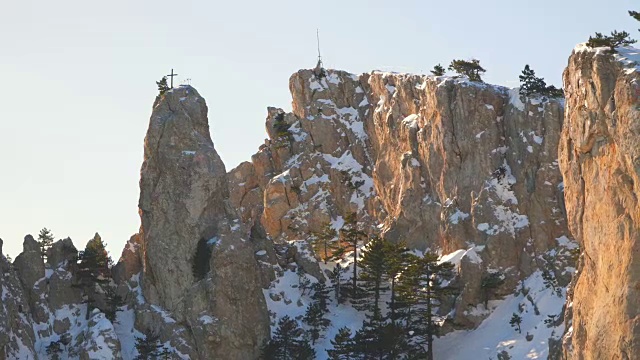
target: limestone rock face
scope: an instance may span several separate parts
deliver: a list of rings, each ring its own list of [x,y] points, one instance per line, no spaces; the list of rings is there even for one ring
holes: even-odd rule
[[[143,255],[143,274],[144,296],[149,303],[159,305],[172,313],[178,322],[189,324],[192,329],[199,356],[205,358],[247,359],[257,357],[260,346],[269,333],[267,309],[260,285],[260,273],[248,232],[229,203],[229,193],[225,168],[211,141],[205,101],[192,86],[183,86],[167,92],[156,100],[145,140],[144,162],[141,171],[139,204],[141,220],[140,236]],[[209,262],[209,273],[202,279],[195,278],[192,270],[198,244],[202,240],[212,252]]]
[[[371,232],[381,232],[387,239],[407,242],[410,247],[448,252],[466,250],[466,271],[461,271],[464,305],[457,305],[456,322],[468,326],[476,325],[482,318],[465,318],[465,307],[481,303],[481,278],[488,272],[499,271],[506,275],[506,284],[495,295],[508,294],[517,282],[540,267],[542,254],[558,246],[558,240],[568,235],[564,212],[562,180],[557,161],[557,146],[563,121],[563,100],[521,97],[516,90],[455,78],[375,72],[358,76],[341,71],[327,70],[324,78],[309,70],[300,70],[290,78],[293,113],[269,107],[266,123],[269,138],[252,158],[229,172],[231,200],[245,223],[259,222],[274,241],[307,239],[310,233],[320,231],[326,222],[339,229],[347,213],[355,212]]]
[[[638,254],[640,247],[640,186],[640,116],[638,96],[640,92],[640,77],[635,68],[626,66],[627,49],[622,49],[616,57],[578,46],[571,56],[563,77],[566,96],[566,118],[560,143],[560,166],[564,177],[567,218],[571,232],[579,242],[582,252],[577,280],[572,291],[572,308],[567,317],[569,331],[565,339],[565,355],[572,359],[635,359],[640,351],[640,258]]]
[[[17,273],[12,269],[12,265],[2,253],[2,241],[0,238],[0,288],[2,296],[0,306],[0,359],[35,358],[35,337],[29,315],[29,305],[20,280]]]
[[[227,220],[226,207],[223,196],[210,196],[216,191],[227,192],[224,180],[225,167],[214,148],[209,133],[207,118],[207,109],[204,99],[191,87],[181,87],[170,92],[156,101],[145,140],[144,162],[141,169],[139,210],[141,218],[141,234],[145,257],[145,276],[149,285],[156,284],[171,285],[145,289],[149,300],[160,303],[169,309],[174,310],[189,287],[194,283],[191,268],[191,260],[194,255],[197,242],[202,238],[211,239],[218,233],[216,227],[221,220]]]
[[[127,281],[137,274],[141,273],[143,265],[143,261],[141,257],[141,237],[138,233],[130,237],[130,239],[123,250],[119,262],[112,268],[112,273],[115,283],[121,284]]]
[[[77,285],[76,260],[77,250],[69,238],[55,242],[47,252],[48,260],[46,264],[42,261],[40,249],[32,236],[26,236],[24,244],[24,251],[16,257],[14,264],[10,264],[4,256],[0,256],[0,287],[2,291],[2,305],[0,309],[0,358],[17,359],[33,359],[51,357],[46,351],[51,343],[64,340],[66,344],[58,355],[63,357],[91,359],[100,358],[122,358],[120,350],[120,340],[114,329],[113,325],[98,308],[90,310],[83,298],[83,291]],[[95,305],[104,309],[104,306],[95,301]]]
[[[24,239],[23,246],[23,252],[17,256],[13,264],[17,271],[21,283],[30,304],[33,307],[38,299],[38,297],[34,288],[36,283],[45,276],[45,266],[38,243],[34,239],[31,235],[27,235]]]
[[[52,268],[56,268],[65,262],[70,263],[76,259],[78,252],[71,239],[67,238],[60,241],[53,243],[51,247],[47,251],[47,262]]]

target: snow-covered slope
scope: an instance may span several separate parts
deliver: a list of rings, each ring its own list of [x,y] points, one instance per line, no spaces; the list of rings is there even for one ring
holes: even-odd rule
[[[563,317],[563,310],[566,293],[566,289],[562,288],[558,294],[553,288],[545,286],[541,271],[537,271],[524,281],[520,290],[502,300],[494,300],[489,302],[490,315],[474,330],[457,330],[442,337],[435,341],[434,348],[435,359],[449,360],[498,359],[498,354],[505,352],[513,359],[547,359],[549,352],[549,339],[559,340],[564,332]],[[518,314],[522,319],[520,333],[509,324],[513,314]]]
[[[506,359],[505,352],[513,359],[547,359],[551,350],[555,357],[559,348],[560,339],[564,332],[564,307],[567,288],[558,284],[554,275],[538,270],[518,284],[508,295],[489,301],[486,309],[483,304],[477,304],[471,312],[483,319],[477,328],[466,330],[453,330],[450,325],[445,326],[450,332],[436,339],[434,346],[435,358],[449,360]],[[307,273],[301,276],[294,270],[298,267],[289,265],[285,269],[277,267],[279,275],[264,292],[272,319],[272,333],[279,319],[285,316],[298,320],[300,327],[308,329],[302,320],[308,306],[312,303],[311,292],[308,288],[301,290],[302,278],[307,278],[313,284],[319,280]],[[316,352],[317,359],[329,359],[326,350],[334,348],[330,342],[342,327],[348,327],[354,335],[362,326],[366,313],[355,309],[348,301],[340,305],[331,295],[327,317],[331,323],[314,347]],[[576,270],[569,266],[572,251],[576,245],[565,238],[558,238],[557,248],[540,257],[541,262],[549,261],[554,263],[543,267],[547,269],[557,269],[564,276],[569,276]],[[441,256],[440,261],[453,263],[458,272],[462,261],[481,261],[474,248],[461,250]],[[347,270],[342,281],[349,281],[353,258],[351,253],[339,264]],[[514,313],[521,317],[520,331],[509,324]],[[319,263],[320,268],[327,274],[337,263],[330,261],[326,264]],[[452,313],[441,314],[445,323],[450,324],[453,318]],[[322,280],[331,288],[332,281],[323,275]],[[382,301],[388,301],[389,297],[386,293]]]

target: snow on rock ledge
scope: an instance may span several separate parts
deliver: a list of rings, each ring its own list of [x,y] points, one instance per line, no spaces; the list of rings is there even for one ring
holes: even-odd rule
[[[301,70],[290,77],[293,113],[274,108],[268,108],[266,126],[269,137],[252,159],[228,172],[231,200],[245,223],[262,228],[268,237],[278,241],[306,239],[308,235],[354,211],[372,232],[380,230],[387,239],[407,241],[411,247],[449,252],[478,246],[479,267],[465,272],[469,275],[464,297],[471,303],[479,303],[481,272],[496,269],[508,275],[505,294],[520,280],[538,269],[537,256],[556,246],[554,238],[567,235],[557,159],[557,146],[563,119],[563,99],[527,98],[508,88],[456,78],[377,72],[359,75],[326,69],[326,78],[319,77],[310,70]],[[458,324],[477,325],[477,320],[464,319],[464,310],[456,313]],[[283,124],[288,125],[291,136],[275,131]],[[470,274],[480,272],[477,279]]]

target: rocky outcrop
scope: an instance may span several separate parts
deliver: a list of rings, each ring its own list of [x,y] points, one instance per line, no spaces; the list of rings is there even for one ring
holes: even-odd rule
[[[59,309],[66,305],[83,303],[82,290],[74,285],[74,276],[72,275],[75,271],[78,252],[70,238],[55,242],[47,252],[47,264],[51,270],[46,282],[47,286],[47,297],[50,309]]]
[[[30,312],[29,304],[21,283],[12,265],[2,253],[2,246],[4,242],[0,239],[0,340],[0,359],[35,358],[35,336],[29,314]]]
[[[148,303],[161,306],[172,313],[177,321],[189,325],[200,358],[248,359],[257,357],[261,345],[269,334],[267,310],[261,289],[259,269],[247,228],[242,223],[228,201],[229,195],[225,168],[211,141],[205,101],[192,86],[184,86],[169,91],[156,100],[145,140],[144,162],[141,171],[139,204],[141,220],[140,236],[143,255],[143,278],[144,295]],[[209,268],[201,278],[195,276],[194,266]],[[196,263],[204,258],[208,264]]]
[[[573,288],[567,320],[568,331],[564,344],[566,356],[571,359],[635,359],[640,351],[640,241],[640,146],[640,113],[639,109],[640,77],[635,66],[637,50],[623,48],[618,55],[607,55],[600,49],[589,49],[581,45],[573,51],[563,77],[567,101],[565,122],[560,143],[560,164],[564,178],[566,206],[569,228],[579,243],[582,251],[578,275]]]
[[[145,156],[140,179],[140,201],[141,231],[128,242],[117,265],[111,269],[112,286],[105,271],[92,272],[85,261],[78,263],[78,252],[70,239],[59,240],[48,250],[45,264],[38,243],[30,236],[25,237],[24,250],[11,265],[4,257],[0,257],[0,281],[3,305],[0,309],[0,358],[31,358],[53,356],[47,350],[59,346],[59,356],[83,359],[133,359],[137,354],[135,347],[136,339],[155,334],[171,357],[198,359],[255,359],[269,332],[269,320],[262,288],[263,281],[254,247],[265,247],[264,238],[255,231],[251,234],[229,204],[226,171],[211,142],[205,101],[192,87],[182,87],[170,91],[156,100],[145,142]],[[88,248],[102,249],[102,240],[97,233],[87,244]],[[114,307],[108,298],[114,299],[118,294],[125,302]],[[90,283],[93,275],[104,281]]]
[[[29,234],[24,240],[24,250],[11,265],[4,256],[0,256],[0,281],[2,297],[2,306],[0,310],[0,358],[17,359],[27,359],[48,358],[55,355],[65,358],[100,359],[122,358],[120,350],[120,340],[114,329],[114,324],[107,320],[103,311],[105,306],[96,301],[91,303],[100,308],[89,308],[84,296],[92,296],[97,286],[90,293],[78,286],[77,259],[77,250],[69,238],[55,242],[47,251],[47,263],[43,262],[41,251],[36,241]],[[52,344],[59,344],[59,352],[48,352]]]
[[[23,247],[23,252],[16,257],[13,265],[17,271],[21,283],[23,288],[26,291],[27,299],[32,307],[33,307],[38,299],[38,297],[34,288],[36,283],[45,276],[45,266],[39,245],[30,234],[24,238]]]
[[[0,358],[44,357],[50,344],[65,343],[63,355],[83,359],[136,357],[135,339],[154,334],[173,357],[199,359],[255,359],[270,330],[265,294],[271,304],[291,305],[300,320],[305,304],[302,298],[288,296],[299,291],[301,278],[308,276],[321,280],[330,268],[316,260],[307,240],[327,224],[338,231],[352,212],[367,231],[394,241],[404,241],[412,248],[439,251],[457,266],[456,293],[439,307],[448,329],[477,326],[490,312],[488,300],[510,294],[521,279],[537,282],[539,295],[551,288],[561,299],[563,290],[541,282],[550,275],[562,285],[567,282],[571,243],[566,225],[564,198],[569,202],[569,225],[585,249],[568,317],[574,321],[565,345],[567,355],[580,358],[622,358],[635,348],[637,296],[635,262],[631,255],[616,263],[612,254],[602,250],[606,241],[621,241],[621,251],[628,255],[636,251],[638,213],[637,196],[638,143],[631,134],[638,134],[634,101],[628,95],[635,86],[635,75],[625,71],[620,62],[588,53],[575,53],[565,76],[571,94],[561,148],[564,184],[556,160],[564,107],[564,100],[519,96],[518,91],[457,78],[374,72],[358,76],[336,70],[302,70],[291,76],[292,113],[269,107],[266,125],[269,138],[252,159],[227,172],[211,141],[205,101],[193,87],[183,85],[156,98],[146,136],[140,182],[140,232],[130,238],[117,265],[111,269],[115,292],[125,301],[110,321],[106,288],[79,289],[77,251],[70,239],[58,241],[48,250],[46,264],[33,237],[25,238],[24,251],[12,265],[0,255],[0,282],[3,302],[0,312]],[[500,287],[488,289],[482,285],[491,274],[506,280]],[[602,328],[609,330],[616,341],[605,344],[598,340]],[[598,203],[596,188],[606,196]],[[584,320],[593,317],[597,327]],[[526,297],[523,280],[520,295]],[[612,189],[597,184],[616,184]],[[541,275],[540,268],[554,273]],[[533,295],[528,297],[537,310]]]
[[[139,234],[132,235],[122,251],[121,256],[117,264],[112,268],[112,275],[116,283],[121,284],[126,282],[136,275],[141,273],[143,268],[143,260],[141,256],[141,237]]]
[[[326,223],[339,230],[347,214],[355,212],[371,232],[380,232],[388,239],[407,242],[411,247],[448,253],[466,249],[465,271],[460,270],[464,285],[456,313],[456,323],[474,327],[481,319],[464,315],[481,300],[481,273],[501,271],[507,280],[503,288],[509,293],[518,281],[553,260],[542,258],[548,251],[559,246],[568,233],[565,222],[562,181],[557,162],[557,146],[563,119],[563,100],[520,97],[518,91],[457,78],[375,72],[358,76],[341,71],[327,70],[323,76],[309,70],[301,70],[290,78],[293,113],[269,107],[266,125],[269,138],[249,162],[241,164],[229,173],[231,200],[245,222],[262,226],[274,241],[308,239],[310,233],[320,231]]]

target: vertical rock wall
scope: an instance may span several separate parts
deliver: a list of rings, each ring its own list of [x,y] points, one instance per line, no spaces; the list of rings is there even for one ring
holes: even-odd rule
[[[582,252],[578,274],[569,303],[573,315],[568,317],[568,333],[565,339],[565,352],[569,359],[636,359],[640,351],[640,203],[640,116],[638,96],[640,87],[638,71],[630,63],[637,51],[633,49],[620,49],[620,54],[615,56],[604,54],[601,49],[596,50],[579,47],[574,50],[564,74],[566,100],[566,118],[560,143],[560,163],[565,183],[565,196],[569,228],[580,244]]]
[[[248,359],[257,357],[260,346],[269,333],[267,309],[260,285],[260,274],[247,231],[228,202],[229,195],[225,168],[211,141],[205,101],[193,87],[183,86],[167,92],[156,101],[145,140],[144,162],[141,169],[140,190],[141,242],[143,253],[143,283],[145,299],[150,303],[159,305],[172,312],[178,321],[189,324],[200,358]],[[201,279],[194,276],[194,263],[203,257],[209,261],[207,274]],[[211,252],[210,256],[197,253],[199,241]]]
[[[372,232],[380,232],[388,239],[407,242],[411,247],[448,252],[467,250],[463,293],[456,316],[459,323],[472,326],[480,320],[464,313],[480,301],[480,280],[484,272],[501,271],[506,275],[508,292],[522,278],[545,265],[542,255],[554,248],[561,249],[554,254],[566,254],[561,245],[568,243],[561,179],[557,159],[557,146],[563,119],[563,99],[521,98],[517,90],[456,78],[375,72],[358,76],[341,71],[326,70],[324,76],[310,70],[300,70],[290,78],[293,113],[286,113],[280,109],[269,108],[266,125],[269,138],[249,162],[240,165],[229,173],[231,200],[245,222],[261,225],[275,241],[305,239],[328,223],[338,230],[348,212],[355,212]],[[288,126],[288,134],[277,129]]]

